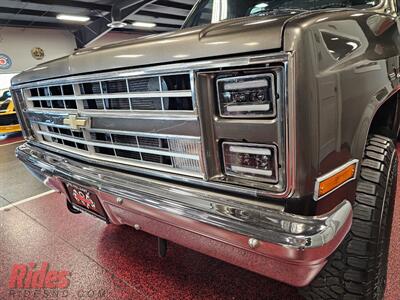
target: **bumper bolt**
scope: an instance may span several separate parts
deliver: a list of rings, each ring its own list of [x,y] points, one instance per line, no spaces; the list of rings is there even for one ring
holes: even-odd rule
[[[141,228],[139,224],[135,224],[134,227],[135,230],[139,231]]]
[[[116,200],[116,201],[118,204],[122,204],[123,203],[123,199],[120,197],[119,196]]]
[[[254,249],[258,247],[260,243],[257,239],[251,238],[248,240],[248,244],[250,248]]]

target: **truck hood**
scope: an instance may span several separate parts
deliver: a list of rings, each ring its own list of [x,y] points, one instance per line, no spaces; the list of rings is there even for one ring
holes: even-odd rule
[[[23,72],[12,79],[12,85],[53,78],[116,69],[142,67],[148,65],[171,63],[196,59],[202,59],[260,51],[277,50],[282,49],[282,35],[284,24],[295,15],[286,14],[269,16],[245,18],[230,20],[215,24],[199,27],[185,29],[170,33],[148,36],[128,41],[101,47],[87,48],[77,51],[71,55],[43,64]]]

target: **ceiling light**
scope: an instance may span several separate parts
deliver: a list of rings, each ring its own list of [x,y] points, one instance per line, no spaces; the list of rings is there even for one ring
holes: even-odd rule
[[[246,23],[242,26],[249,26],[261,24],[267,23],[274,22],[278,20],[277,18],[273,18],[273,19],[262,20],[248,23]]]
[[[118,55],[114,57],[116,58],[137,58],[145,56],[142,54],[128,54],[126,55]]]
[[[48,67],[46,66],[42,67],[37,67],[32,69],[32,71],[38,71],[48,69]]]
[[[112,28],[123,28],[127,26],[128,24],[122,21],[114,21],[106,25],[109,27]]]
[[[250,42],[248,43],[244,43],[244,45],[249,46],[257,46],[261,43],[257,42]]]
[[[352,51],[358,48],[359,46],[357,43],[353,42],[347,42],[346,44],[352,47]]]
[[[323,17],[325,18],[321,18],[316,21],[316,22],[320,22],[330,19],[327,17]]]
[[[215,41],[217,42],[213,42],[205,43],[208,45],[219,45],[228,44],[231,42],[225,41]]]
[[[67,15],[65,15],[67,14],[58,14],[56,17],[57,19],[66,21],[79,22],[86,22],[90,20],[90,17],[86,16]]]
[[[178,54],[173,56],[175,58],[185,58],[190,56],[187,54]]]
[[[121,77],[131,77],[144,75],[146,73],[143,71],[131,71],[133,72],[122,73],[117,76]]]
[[[152,28],[158,26],[154,23],[142,22],[136,21],[132,23],[132,26],[139,27]]]

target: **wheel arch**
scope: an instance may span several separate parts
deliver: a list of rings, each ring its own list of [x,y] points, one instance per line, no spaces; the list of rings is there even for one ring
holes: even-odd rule
[[[399,136],[400,130],[400,85],[391,92],[388,96],[378,103],[374,105],[370,104],[365,110],[364,117],[360,122],[358,129],[354,138],[351,148],[352,156],[359,159],[363,158],[363,152],[367,142],[368,136],[371,134],[377,134],[388,135],[395,140]]]
[[[390,138],[396,139],[399,133],[400,115],[400,110],[399,101],[400,91],[398,90],[386,99],[383,104],[379,106],[371,122],[369,129],[368,134],[388,134]],[[382,128],[388,131],[386,132],[382,132]]]

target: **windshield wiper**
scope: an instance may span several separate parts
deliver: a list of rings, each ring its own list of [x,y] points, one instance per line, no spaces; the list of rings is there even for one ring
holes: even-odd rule
[[[298,8],[273,8],[275,9],[261,11],[253,14],[250,16],[264,16],[273,14],[277,14],[281,12],[299,12],[299,13],[303,12],[307,12],[310,10]]]

